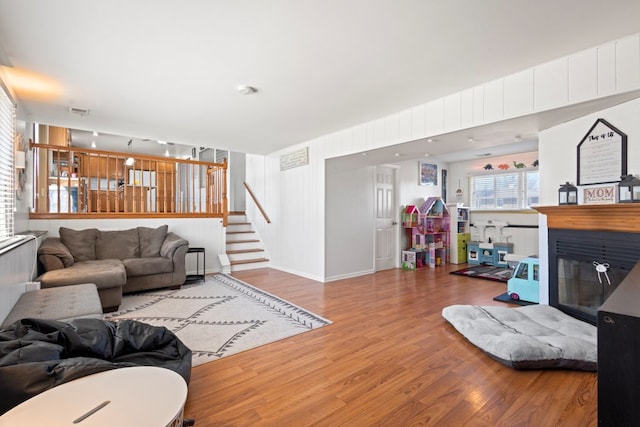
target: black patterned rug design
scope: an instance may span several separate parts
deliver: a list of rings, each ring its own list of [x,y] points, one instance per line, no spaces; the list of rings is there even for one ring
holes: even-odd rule
[[[511,277],[513,269],[506,267],[501,267],[481,264],[472,266],[455,271],[452,271],[451,274],[462,275],[469,277],[490,280],[504,282],[506,283]]]
[[[278,297],[225,274],[216,274],[199,283],[183,285],[180,290],[157,290],[124,296],[118,312],[105,314],[105,320],[131,319],[157,326],[163,326],[175,333],[181,341],[191,349],[193,354],[192,366],[194,366],[328,325],[330,321]]]

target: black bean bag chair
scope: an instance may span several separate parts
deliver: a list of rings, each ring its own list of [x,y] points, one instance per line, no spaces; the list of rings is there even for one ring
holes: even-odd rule
[[[66,322],[36,319],[23,319],[0,331],[0,415],[33,396],[53,387],[81,377],[116,368],[136,366],[158,366],[173,370],[179,374],[189,383],[191,368],[191,351],[168,329],[128,320],[113,322],[94,319],[78,319]]]

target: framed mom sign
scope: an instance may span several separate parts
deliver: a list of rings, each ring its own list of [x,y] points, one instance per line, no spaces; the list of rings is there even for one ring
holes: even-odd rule
[[[622,176],[627,174],[627,135],[616,128],[605,120],[600,118],[592,126],[577,147],[577,185],[586,185],[619,182]]]

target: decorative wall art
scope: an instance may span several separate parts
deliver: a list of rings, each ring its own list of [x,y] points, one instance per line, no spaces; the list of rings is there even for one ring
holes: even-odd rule
[[[297,167],[307,165],[309,162],[309,158],[308,147],[304,147],[297,150],[280,156],[280,171],[283,171]]]
[[[621,181],[620,177],[627,174],[627,135],[616,128],[601,117],[593,125],[577,146],[577,185],[601,184]]]
[[[432,164],[425,162],[419,161],[419,184],[426,186],[433,186],[437,185],[437,164]]]

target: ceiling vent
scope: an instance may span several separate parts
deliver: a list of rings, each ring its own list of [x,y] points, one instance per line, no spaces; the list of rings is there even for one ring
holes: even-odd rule
[[[89,109],[74,107],[69,107],[69,112],[75,114],[79,115],[83,117],[89,115],[90,111]]]

